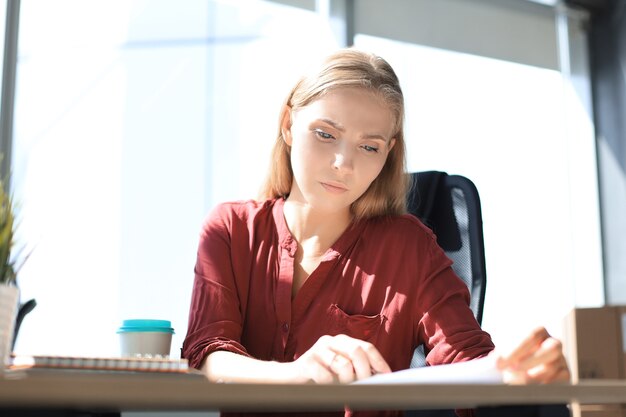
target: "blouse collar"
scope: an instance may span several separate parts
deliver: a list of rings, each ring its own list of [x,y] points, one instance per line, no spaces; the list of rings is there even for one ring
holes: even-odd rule
[[[284,215],[284,207],[285,199],[281,197],[275,199],[272,212],[278,235],[279,243],[281,247],[289,252],[291,256],[295,256],[298,244],[296,240],[293,236],[288,227]],[[326,261],[338,258],[342,254],[355,244],[361,234],[365,222],[353,222],[331,246],[325,254],[321,261]]]

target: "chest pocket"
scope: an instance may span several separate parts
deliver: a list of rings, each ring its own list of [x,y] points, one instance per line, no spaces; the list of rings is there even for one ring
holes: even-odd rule
[[[358,339],[371,342],[376,339],[381,328],[384,324],[386,320],[385,316],[381,314],[375,315],[361,315],[357,314],[353,315],[348,314],[341,309],[337,304],[332,304],[329,308],[329,314],[331,322],[331,335],[343,334]]]

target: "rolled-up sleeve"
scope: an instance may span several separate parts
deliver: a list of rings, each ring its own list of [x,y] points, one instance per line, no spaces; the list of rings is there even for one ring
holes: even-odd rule
[[[223,350],[249,356],[241,341],[243,319],[240,299],[241,291],[248,291],[244,288],[238,288],[232,265],[230,224],[232,219],[219,206],[210,213],[205,222],[200,236],[190,308],[187,334],[183,343],[182,357],[188,359],[190,366],[199,369],[208,355],[213,352]]]
[[[422,310],[418,315],[421,319],[418,324],[418,333],[425,344],[427,353],[426,361],[431,365],[458,362],[483,357],[493,350],[494,346],[489,334],[482,330],[476,320],[469,306],[469,290],[460,278],[456,275],[451,267],[451,262],[435,242],[431,242],[427,264],[429,269],[424,282],[421,287],[420,304]]]

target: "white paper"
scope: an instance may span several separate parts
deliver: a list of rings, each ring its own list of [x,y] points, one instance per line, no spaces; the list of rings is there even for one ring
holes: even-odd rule
[[[495,364],[495,358],[487,356],[483,358],[450,364],[407,369],[390,373],[375,375],[369,378],[354,382],[353,384],[414,384],[418,383],[429,384],[470,384],[499,384],[503,383],[503,379],[502,372],[498,370]]]

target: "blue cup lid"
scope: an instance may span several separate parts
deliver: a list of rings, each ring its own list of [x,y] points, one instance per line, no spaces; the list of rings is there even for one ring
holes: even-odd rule
[[[142,319],[133,319],[129,320],[123,320],[122,326],[118,329],[117,333],[136,332],[162,332],[167,333],[174,334],[174,330],[171,326],[171,321],[164,320]]]

